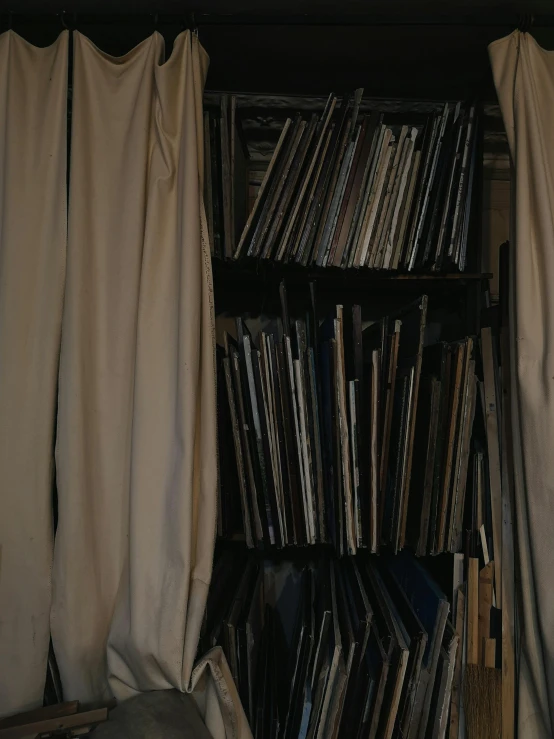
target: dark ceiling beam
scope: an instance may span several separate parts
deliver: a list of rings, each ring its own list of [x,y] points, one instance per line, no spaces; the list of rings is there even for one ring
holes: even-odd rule
[[[165,14],[141,13],[76,13],[72,12],[48,13],[32,12],[26,13],[6,12],[0,13],[0,26],[6,27],[30,24],[51,24],[56,21],[70,28],[82,25],[116,25],[120,24],[147,25],[151,27],[176,26],[190,27],[225,26],[305,26],[428,27],[432,26],[451,27],[491,27],[512,30],[518,27],[528,31],[531,27],[546,28],[554,27],[554,14],[540,14],[532,17],[499,10],[493,11],[488,10],[463,13],[385,13],[381,12],[363,13],[304,13],[300,14],[280,13],[209,13],[189,12]]]

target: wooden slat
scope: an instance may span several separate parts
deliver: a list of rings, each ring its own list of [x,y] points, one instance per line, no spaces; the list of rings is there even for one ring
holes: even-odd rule
[[[498,410],[496,392],[495,373],[492,331],[487,327],[481,330],[481,344],[483,364],[487,443],[491,501],[493,537],[493,559],[498,563],[502,562],[502,502],[501,469],[499,445]],[[501,567],[498,567],[495,573],[495,591],[497,604],[501,604],[501,593],[502,587]]]
[[[490,635],[490,612],[492,604],[493,581],[494,569],[494,562],[490,561],[481,571],[479,577],[479,610],[478,614],[479,628],[480,664],[484,664],[484,640],[489,639]]]
[[[61,717],[77,713],[79,706],[79,701],[70,701],[36,709],[10,716],[0,720],[0,729],[3,729],[42,720]]]
[[[17,726],[8,728],[0,729],[0,739],[23,739],[31,736],[74,728],[93,725],[107,720],[108,708],[102,708],[89,711],[61,717],[46,719]]]
[[[466,597],[463,585],[457,590],[455,629],[459,638],[459,642],[456,657],[455,669],[452,686],[449,734],[449,739],[458,739],[459,730],[461,695],[461,687],[463,652],[464,645],[463,640],[466,604]]]
[[[494,668],[496,661],[496,639],[492,638],[486,638],[483,645],[484,655],[484,667]]]
[[[502,739],[515,739],[515,664],[514,641],[514,620],[515,598],[513,524],[512,516],[514,496],[513,490],[514,478],[514,468],[512,462],[513,439],[511,425],[509,339],[508,330],[505,326],[501,331],[501,349],[503,384],[502,392],[503,406],[502,420],[503,450],[509,450],[502,455],[502,475],[503,479],[502,502],[502,515],[503,543],[501,564],[503,584],[501,606],[502,612]]]
[[[479,559],[470,557],[468,561],[468,604],[467,627],[468,642],[467,645],[467,664],[479,664],[479,620],[478,616],[479,610]]]

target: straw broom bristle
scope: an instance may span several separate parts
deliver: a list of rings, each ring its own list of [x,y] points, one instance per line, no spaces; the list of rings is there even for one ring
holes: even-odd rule
[[[501,671],[496,669],[478,665],[468,664],[465,669],[464,680],[464,705],[467,734],[467,739],[500,739],[501,733]]]

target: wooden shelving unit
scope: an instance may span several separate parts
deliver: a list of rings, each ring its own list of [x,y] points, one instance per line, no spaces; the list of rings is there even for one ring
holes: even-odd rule
[[[485,305],[490,274],[481,272],[480,207],[480,180],[483,172],[478,164],[472,193],[467,272],[403,271],[304,266],[255,258],[225,259],[219,256],[211,258],[216,315],[225,320],[226,329],[232,331],[232,318],[239,316],[266,321],[282,316],[279,286],[285,283],[291,319],[305,319],[317,327],[340,304],[346,314],[358,305],[365,328],[388,315],[400,315],[401,311],[424,296],[427,311],[426,343],[467,341],[475,373],[482,378],[478,346],[482,312]],[[230,572],[234,558],[239,564],[241,581],[249,567],[262,578],[265,566],[281,571],[287,565],[301,573],[328,566],[336,573],[348,573],[350,556],[337,557],[335,544],[324,541],[291,545],[270,544],[265,538],[248,548],[243,532],[231,531],[218,540],[216,552],[215,588],[224,587],[220,572]],[[248,135],[254,136],[258,147],[265,137],[275,142],[279,128],[271,121],[289,116],[296,103],[304,111],[320,110],[325,99],[293,98],[238,94],[237,115],[244,115]],[[439,549],[441,553],[413,558],[411,542],[398,557],[406,555],[416,562],[414,570],[427,572],[426,577],[437,583],[450,601],[451,633],[457,625],[454,598],[452,590],[456,558],[453,550]],[[243,674],[231,643],[223,642],[257,739],[266,738],[253,712],[255,699],[245,686],[250,679]],[[395,549],[391,541],[379,546],[379,557],[369,553],[371,549],[361,545],[353,558],[356,567],[368,569],[370,584],[373,570],[380,571],[377,560],[386,561]],[[378,736],[393,736],[392,731],[404,731],[409,724],[408,713],[396,717],[393,699],[386,707],[392,717],[379,719]],[[474,538],[464,536],[464,543],[458,551],[465,551],[466,557],[475,555],[480,545]],[[236,450],[230,435],[220,446],[220,457],[232,457]],[[310,288],[317,294],[317,316],[306,318],[311,308]],[[427,726],[426,736],[440,732],[439,723]],[[208,105],[217,106],[218,94],[207,93]],[[344,711],[354,711],[354,699],[350,693]],[[472,516],[472,501],[465,498],[466,518]],[[428,697],[430,702],[435,674],[431,671]],[[423,115],[437,103],[428,103],[420,106]],[[389,110],[402,110],[403,103],[395,101]],[[252,340],[252,348],[261,351],[257,337]],[[410,712],[403,691],[402,710]],[[433,638],[431,625],[426,622],[428,640]],[[350,677],[350,692],[357,678],[353,673]],[[235,506],[243,506],[236,491]],[[297,734],[288,732],[287,739],[296,739]],[[229,483],[225,470],[221,484]],[[340,731],[347,731],[348,716]],[[235,394],[241,385],[234,379]],[[319,339],[312,339],[316,353]],[[384,604],[373,603],[376,610]],[[202,648],[214,646],[207,641]],[[252,582],[245,588],[251,593]],[[478,151],[481,158],[482,147],[479,143]],[[411,690],[407,685],[398,690]],[[221,373],[220,384],[226,382]]]

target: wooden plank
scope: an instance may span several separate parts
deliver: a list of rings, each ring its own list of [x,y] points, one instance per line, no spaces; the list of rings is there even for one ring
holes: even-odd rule
[[[22,739],[32,736],[86,726],[99,723],[107,720],[108,712],[108,708],[102,708],[85,712],[59,717],[47,719],[3,729],[0,729],[0,739]]]
[[[463,641],[466,601],[464,586],[458,587],[456,602],[456,608],[455,629],[459,639],[459,643],[456,658],[455,668],[452,686],[450,719],[449,732],[449,739],[458,739],[459,730],[461,699],[462,664],[463,660]]]
[[[484,489],[483,470],[484,466],[483,461],[483,453],[481,452],[476,454],[477,460],[477,517],[476,528],[480,531],[483,525],[483,505]],[[479,383],[479,387],[481,383]]]
[[[470,557],[468,560],[468,599],[467,632],[468,636],[467,653],[467,664],[479,664],[479,620],[478,616],[479,612],[479,559]]]
[[[490,560],[486,535],[484,525],[482,524],[479,530],[479,532],[481,543],[483,558],[486,566]]]
[[[503,542],[501,567],[503,584],[501,605],[502,613],[502,739],[515,739],[515,663],[514,640],[515,582],[513,530],[514,469],[511,456],[513,447],[510,394],[510,361],[508,328],[504,327],[501,331],[502,387],[502,400],[503,404],[502,423],[503,450],[508,450],[502,456],[502,475],[503,479],[502,500],[502,520]]]
[[[28,711],[4,718],[0,722],[0,729],[12,727],[47,719],[57,718],[77,713],[79,706],[79,701],[69,701]]]
[[[479,626],[480,664],[484,664],[484,641],[490,637],[490,612],[492,604],[493,581],[494,569],[494,562],[490,561],[481,571],[479,577],[479,601],[478,620]]]
[[[483,645],[484,655],[484,667],[494,668],[496,661],[496,639],[492,638],[486,638]]]
[[[498,412],[496,389],[492,333],[490,328],[486,327],[481,330],[481,345],[483,364],[486,424],[492,517],[493,539],[493,558],[497,563],[502,563],[502,500],[501,469],[499,443]],[[502,596],[502,587],[501,567],[497,567],[495,574],[495,586],[496,602],[500,605]]]
[[[403,549],[406,543],[405,538],[410,488],[414,441],[415,434],[421,370],[423,357],[422,356],[427,319],[428,303],[428,296],[422,296],[420,304],[419,342],[415,365],[415,369],[412,396],[412,407],[408,419],[408,452],[405,475],[402,507],[400,511],[400,547]]]

